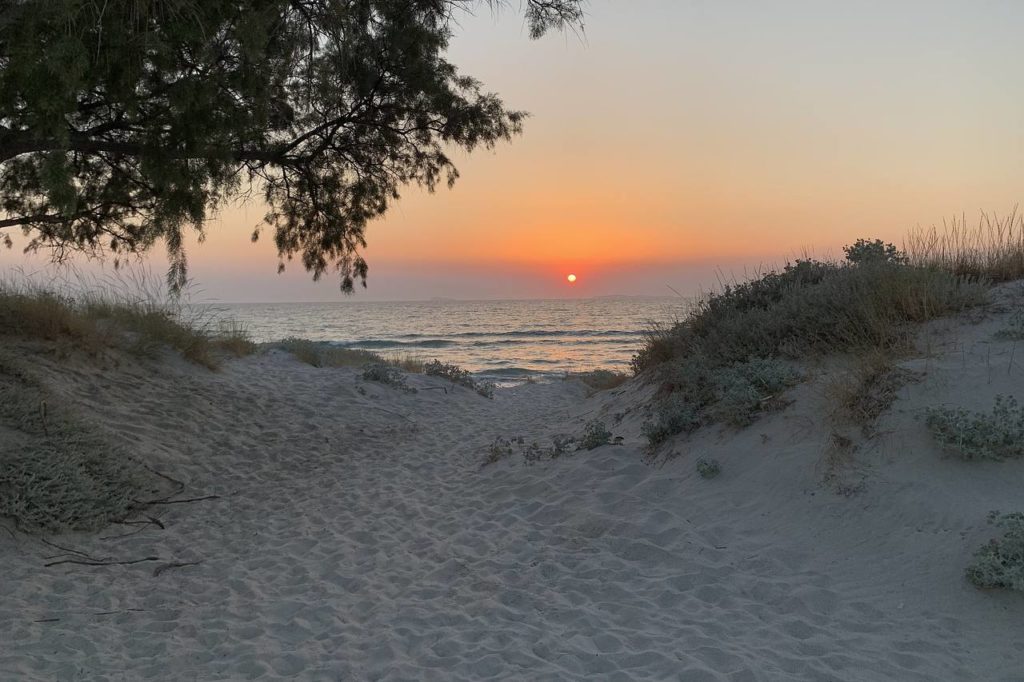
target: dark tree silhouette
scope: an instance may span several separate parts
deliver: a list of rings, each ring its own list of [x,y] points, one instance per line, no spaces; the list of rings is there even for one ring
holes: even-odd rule
[[[383,214],[405,185],[416,184],[432,190],[441,182],[454,183],[458,173],[446,151],[492,145],[519,132],[525,114],[511,109],[444,58],[460,12],[495,3],[479,0],[1,0],[0,19],[0,237],[11,247],[10,229],[22,229],[29,238],[27,249],[51,248],[58,259],[73,249],[120,257],[144,251],[163,239],[171,258],[169,281],[175,288],[185,283],[184,229],[202,230],[207,216],[232,197],[258,191],[270,208],[262,225],[272,228],[282,265],[297,254],[315,279],[335,265],[345,292],[366,278],[367,266],[360,254],[368,221]],[[522,7],[532,37],[582,23],[580,0],[524,0]]]

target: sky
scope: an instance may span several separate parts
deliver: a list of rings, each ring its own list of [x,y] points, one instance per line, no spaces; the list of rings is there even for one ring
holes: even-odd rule
[[[496,14],[481,4],[475,16],[465,15],[451,48],[450,59],[513,107],[531,112],[523,135],[492,150],[455,154],[461,177],[455,187],[432,194],[409,187],[387,216],[368,226],[369,288],[355,293],[356,300],[403,300],[432,298],[542,298],[689,293],[762,270],[804,253],[828,257],[861,236],[901,243],[908,230],[962,214],[973,220],[982,210],[1006,214],[1021,198],[1020,181],[1024,176],[1024,45],[1024,3],[1014,0],[923,0],[836,2],[813,0],[589,0],[584,36],[554,33],[532,42],[513,1]],[[258,202],[227,208],[209,224],[204,244],[189,243],[190,276],[204,301],[344,301],[335,275],[314,284],[298,262],[278,276],[272,238],[253,245],[248,238],[265,210]],[[38,267],[16,249],[0,253],[0,267]],[[158,251],[147,262],[156,272],[165,262]]]

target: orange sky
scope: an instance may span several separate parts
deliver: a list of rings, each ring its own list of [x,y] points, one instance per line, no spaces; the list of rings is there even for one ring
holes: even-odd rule
[[[457,155],[462,176],[454,190],[428,195],[412,187],[388,216],[369,227],[370,288],[362,298],[515,297],[664,293],[714,284],[716,266],[735,273],[808,250],[825,255],[861,236],[899,241],[910,227],[981,210],[1008,211],[1019,199],[1024,167],[1024,49],[1014,30],[1024,24],[1024,3],[921,0],[896,3],[722,2],[702,0],[591,1],[585,40],[556,34],[532,43],[512,10],[466,18],[451,51],[455,62],[503,96],[509,106],[531,111],[524,136],[493,150]],[[278,277],[271,238],[253,247],[247,237],[264,212],[256,204],[227,210],[209,226],[209,240],[189,248],[192,275],[209,297],[224,300],[333,300],[339,298],[335,277],[313,285],[298,264]],[[0,266],[23,262],[17,252],[0,255]],[[572,288],[563,279],[571,271],[581,278]]]

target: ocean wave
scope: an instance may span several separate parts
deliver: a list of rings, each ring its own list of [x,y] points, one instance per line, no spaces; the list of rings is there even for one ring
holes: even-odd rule
[[[645,330],[567,330],[553,329],[549,330],[535,329],[528,330],[457,332],[443,335],[450,338],[511,337],[539,338],[548,337],[560,338],[565,337],[604,337],[623,336],[633,338],[644,334]],[[396,336],[395,339],[418,339],[428,335],[412,333]]]
[[[345,348],[360,349],[416,348],[445,348],[457,345],[457,342],[445,339],[440,339],[432,338],[415,341],[401,341],[393,339],[373,339],[345,342],[336,342],[332,344]]]

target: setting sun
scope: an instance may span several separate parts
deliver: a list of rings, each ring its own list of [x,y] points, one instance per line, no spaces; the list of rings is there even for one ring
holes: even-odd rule
[[[577,278],[575,274],[569,274],[567,277],[567,281],[570,283],[575,283]]]

